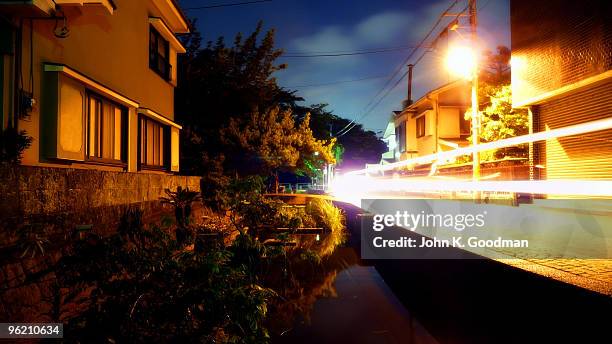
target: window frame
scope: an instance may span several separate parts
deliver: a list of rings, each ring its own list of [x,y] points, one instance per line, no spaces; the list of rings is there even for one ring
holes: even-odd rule
[[[142,114],[138,116],[137,158],[138,170],[170,171],[171,158],[170,156],[171,152],[170,147],[171,144],[170,139],[170,127],[164,123]],[[161,155],[159,159],[163,161],[160,165],[148,164],[143,161],[143,153],[146,157],[148,151],[143,151],[143,146],[146,150],[148,148],[147,141],[148,137],[147,133],[143,134],[143,122],[146,126],[146,122],[152,122],[156,126],[163,131],[162,147],[159,151]],[[142,140],[145,140],[144,144]]]
[[[416,118],[416,137],[419,138],[426,136],[426,115],[423,115]]]
[[[172,67],[170,60],[170,45],[169,41],[162,36],[160,32],[155,29],[153,25],[149,25],[150,28],[149,33],[149,68],[165,80],[170,81],[172,73],[171,71]],[[165,56],[161,56],[159,51],[159,47],[160,41],[163,43]],[[162,58],[165,65],[165,70],[160,70],[159,65],[160,58]],[[152,41],[154,37],[155,42]]]
[[[85,162],[90,163],[113,166],[127,167],[128,135],[128,119],[127,117],[128,109],[124,106],[112,100],[86,88],[85,90],[86,98],[85,97],[86,104],[85,106],[86,110],[85,123],[86,127],[85,148]],[[103,104],[106,103],[120,109],[121,113],[121,117],[120,121],[121,125],[120,134],[120,159],[105,158],[91,155],[91,100],[92,98]],[[96,126],[99,126],[99,115],[96,115]],[[104,128],[102,125],[102,131]]]

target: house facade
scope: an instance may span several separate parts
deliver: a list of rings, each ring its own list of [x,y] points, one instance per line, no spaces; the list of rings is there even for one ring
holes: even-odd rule
[[[456,81],[431,91],[413,103],[408,105],[400,112],[395,113],[393,120],[395,128],[395,137],[397,141],[395,156],[397,161],[409,159],[458,148],[468,144],[467,138],[470,134],[470,122],[464,119],[464,114],[470,103],[470,83],[463,81]]]
[[[184,53],[185,49],[175,35],[189,32],[188,22],[174,0],[32,0],[28,1],[4,1],[0,3],[0,53],[2,122],[3,128],[11,127],[26,131],[33,139],[32,145],[23,154],[22,165],[49,167],[65,167],[114,171],[171,173],[179,171],[179,138],[181,126],[174,122],[174,89],[177,84],[177,54]]]
[[[612,117],[612,24],[610,18],[612,4],[604,0],[535,2],[524,0],[511,0],[512,76],[513,106],[530,109],[531,127],[535,133]],[[530,174],[531,179],[593,179],[597,180],[612,179],[612,130],[601,130],[581,135],[549,140],[530,145],[530,156],[532,163]]]
[[[384,132],[382,139],[387,146],[387,151],[382,154],[381,157],[380,164],[385,164],[395,162],[396,157],[396,153],[400,156],[397,148],[398,141],[397,143],[395,124],[395,116],[400,114],[402,111],[393,111],[393,113],[390,117]]]

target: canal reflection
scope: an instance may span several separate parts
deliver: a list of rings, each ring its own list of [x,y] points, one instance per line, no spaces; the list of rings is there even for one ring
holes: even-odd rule
[[[277,302],[270,307],[269,326],[274,343],[336,343],[341,342],[364,343],[437,343],[401,304],[385,283],[374,267],[364,265],[354,248],[345,246],[338,248],[318,265],[293,266],[292,277],[281,291]]]

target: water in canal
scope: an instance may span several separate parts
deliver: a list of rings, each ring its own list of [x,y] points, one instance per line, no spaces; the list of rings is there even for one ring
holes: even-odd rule
[[[290,271],[296,278],[290,279],[293,285],[283,287],[283,301],[270,309],[272,322],[268,324],[274,343],[434,343],[438,343],[434,338],[406,308],[387,284],[374,266],[359,259],[359,236],[354,234],[358,224],[358,208],[344,206],[349,236],[345,243],[324,260],[321,265],[302,266],[300,271]]]
[[[276,335],[273,342],[278,343],[415,343],[438,343],[401,303],[374,267],[362,264],[353,248],[344,247],[336,250],[332,259],[344,262],[344,268],[330,273],[319,292],[311,296],[316,299],[312,305],[303,310],[285,330]]]
[[[611,342],[609,327],[612,311],[612,298],[572,286],[486,259],[454,260],[391,260],[363,261],[359,259],[359,209],[346,205],[342,205],[346,213],[350,236],[347,244],[337,249],[315,274],[317,278],[293,288],[293,294],[286,296],[289,302],[274,310],[274,323],[270,325],[273,343],[519,343]]]

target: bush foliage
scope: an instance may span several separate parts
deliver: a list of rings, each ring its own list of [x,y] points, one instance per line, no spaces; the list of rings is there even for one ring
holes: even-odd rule
[[[291,207],[280,201],[264,197],[260,192],[262,185],[261,178],[252,177],[231,182],[221,195],[227,228],[215,229],[222,235],[237,233],[232,240],[213,245],[191,246],[182,241],[178,228],[187,228],[196,236],[210,233],[212,229],[189,220],[189,209],[198,199],[188,190],[168,191],[164,201],[175,209],[177,231],[174,236],[169,225],[146,227],[142,225],[142,212],[133,208],[125,212],[116,234],[105,237],[90,232],[79,236],[60,261],[56,272],[59,295],[54,313],[57,319],[66,323],[66,341],[71,342],[121,342],[144,343],[154,342],[263,343],[268,341],[269,306],[276,311],[287,309],[288,295],[295,300],[301,300],[292,288],[304,283],[303,278],[313,279],[314,274],[304,274],[303,269],[314,272],[344,239],[343,213],[330,202],[317,200],[302,208]],[[295,234],[304,226],[325,228],[327,233],[321,240]],[[263,234],[268,228],[289,228],[284,232]],[[269,239],[281,245],[267,245]],[[290,247],[281,244],[294,242]],[[216,241],[217,235],[209,238]]]

